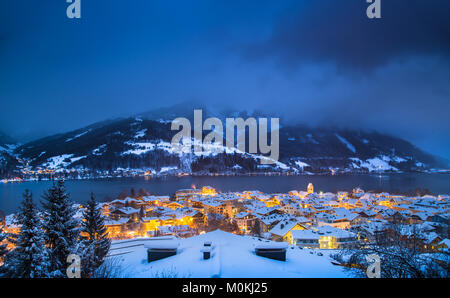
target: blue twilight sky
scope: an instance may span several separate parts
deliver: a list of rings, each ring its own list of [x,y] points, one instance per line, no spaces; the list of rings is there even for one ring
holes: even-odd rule
[[[282,114],[281,122],[297,121],[313,125],[339,126],[353,128],[373,129],[405,138],[429,152],[450,158],[450,2],[446,0],[382,0],[382,20],[369,20],[364,12],[369,4],[361,0],[82,0],[82,18],[78,20],[66,18],[66,0],[1,0],[0,5],[0,130],[24,142],[36,138],[81,127],[111,117],[124,116],[192,100],[205,102],[212,107],[229,106],[239,109],[257,109]]]

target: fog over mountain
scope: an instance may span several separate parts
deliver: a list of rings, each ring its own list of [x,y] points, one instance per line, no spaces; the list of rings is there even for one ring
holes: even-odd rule
[[[73,178],[85,178],[138,175],[230,174],[269,173],[310,174],[392,172],[424,172],[435,171],[446,167],[447,162],[422,150],[405,140],[371,130],[358,129],[350,130],[337,127],[317,127],[296,123],[281,123],[279,134],[279,155],[265,154],[259,152],[249,152],[248,131],[246,138],[246,147],[245,152],[236,147],[225,147],[226,141],[222,139],[222,144],[209,145],[196,139],[195,143],[201,145],[202,151],[181,151],[172,146],[173,137],[180,130],[172,130],[171,126],[173,118],[184,117],[190,120],[192,130],[195,123],[193,119],[194,109],[202,109],[203,122],[210,117],[220,118],[225,128],[227,118],[247,118],[277,117],[276,113],[265,114],[261,111],[222,110],[217,107],[210,109],[199,103],[184,103],[170,107],[137,114],[132,117],[117,118],[99,122],[71,131],[46,137],[23,144],[16,143],[10,138],[4,136],[0,145],[0,161],[2,168],[0,178],[11,178],[36,179],[56,177]],[[202,138],[211,131],[204,129]],[[272,143],[272,136],[269,132],[268,139]],[[221,134],[228,137],[225,129]],[[266,165],[261,161],[272,161]],[[191,136],[195,138],[195,134],[191,131]]]

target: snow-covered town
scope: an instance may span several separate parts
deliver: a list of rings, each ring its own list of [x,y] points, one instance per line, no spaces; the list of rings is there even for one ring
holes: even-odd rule
[[[172,235],[184,238],[206,232],[221,227],[235,234],[256,235],[276,241],[282,241],[301,246],[313,248],[334,249],[352,245],[357,241],[372,241],[376,232],[382,231],[383,226],[394,221],[407,225],[418,224],[427,231],[424,247],[432,250],[444,247],[449,243],[445,235],[438,235],[435,230],[449,224],[450,196],[446,195],[415,197],[407,197],[385,193],[372,194],[356,188],[352,193],[343,192],[333,193],[315,193],[313,185],[309,184],[306,191],[294,191],[284,194],[267,194],[257,191],[249,191],[226,193],[217,193],[213,188],[205,186],[199,189],[187,189],[177,191],[173,200],[168,196],[148,196],[120,199],[102,204],[103,214],[109,219],[106,223],[110,236],[115,239]]]
[[[448,252],[450,245],[448,230],[449,225],[450,195],[411,197],[367,192],[357,187],[351,192],[324,193],[315,191],[311,182],[305,190],[293,190],[288,193],[269,194],[258,191],[249,191],[221,193],[209,186],[179,190],[172,196],[150,195],[140,193],[97,204],[105,219],[104,223],[108,238],[112,240],[107,258],[121,267],[121,276],[144,277],[345,277],[351,273],[344,271],[347,263],[335,255],[342,251],[356,251],[374,244],[380,239],[397,232],[399,239],[407,240],[413,238],[421,254],[441,257]],[[6,232],[13,234],[20,232],[12,214],[2,219]],[[166,252],[150,261],[149,252],[153,247],[159,255],[158,248]],[[82,218],[85,207],[77,204],[75,217]],[[259,248],[263,253],[257,254]]]

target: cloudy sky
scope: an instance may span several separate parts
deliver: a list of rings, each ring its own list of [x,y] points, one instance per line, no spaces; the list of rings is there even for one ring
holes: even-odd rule
[[[382,19],[369,20],[365,12],[368,5],[365,0],[171,0],[82,0],[82,19],[76,20],[66,18],[66,1],[1,0],[0,7],[0,130],[22,141],[69,130],[112,117],[125,116],[186,101],[203,101],[212,106],[230,106],[240,109],[258,109],[282,114],[281,123],[295,121],[310,124],[376,130],[405,138],[429,152],[450,158],[450,2],[446,0],[382,0]]]

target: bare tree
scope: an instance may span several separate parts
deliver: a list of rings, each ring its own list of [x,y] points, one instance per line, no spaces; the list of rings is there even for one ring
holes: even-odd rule
[[[346,267],[346,270],[351,272],[357,276],[366,276],[366,269],[370,265],[367,260],[367,256],[374,254],[379,255],[381,262],[381,277],[386,278],[448,278],[450,258],[449,254],[444,252],[426,252],[424,248],[423,235],[422,231],[417,228],[417,225],[402,225],[392,221],[385,229],[383,233],[378,233],[372,243],[366,244],[360,244],[359,248],[355,249],[345,249],[332,256],[333,259]]]

